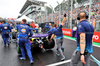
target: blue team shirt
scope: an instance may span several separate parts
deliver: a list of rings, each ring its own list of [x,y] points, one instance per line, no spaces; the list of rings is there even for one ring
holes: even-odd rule
[[[2,31],[2,34],[6,34],[6,32],[11,32],[11,28],[9,24],[5,23],[4,23],[0,25],[0,31]]]
[[[51,29],[46,33],[50,34],[50,35],[54,33],[55,29],[55,27],[54,27]]]
[[[86,39],[85,37],[86,41],[86,45],[85,50],[88,50],[89,53],[92,53],[93,52],[92,39],[94,31],[94,29],[92,25],[91,24],[90,25],[88,21],[84,20],[82,21],[78,24],[77,31],[77,50],[80,51],[80,35],[78,34],[83,33],[87,34],[86,35]]]
[[[24,24],[20,24],[22,25],[17,25],[16,28],[17,28],[19,33],[18,37],[31,37],[33,34],[31,29],[28,25]],[[27,34],[30,33],[30,35]]]
[[[11,29],[13,29],[13,26],[11,26]]]
[[[60,26],[55,29],[53,34],[55,34],[56,35],[56,39],[60,39],[63,38],[62,26],[61,24]]]
[[[50,30],[51,28],[51,26],[47,26],[47,24],[44,26]]]

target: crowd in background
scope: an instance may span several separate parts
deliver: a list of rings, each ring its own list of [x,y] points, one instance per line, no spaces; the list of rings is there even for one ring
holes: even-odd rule
[[[100,26],[99,28],[100,22],[100,1],[99,3],[93,4],[91,6],[91,17],[90,21],[91,23],[94,27],[96,31],[100,31]],[[77,16],[80,11],[86,11],[88,15],[89,13],[89,5],[84,5],[86,6],[82,6],[78,8],[73,9],[72,12],[72,28],[73,28],[75,24],[77,27]],[[68,28],[68,23],[71,23],[69,22],[68,21],[68,11],[66,10],[62,10],[61,13],[61,18],[60,18],[62,22],[63,17],[64,19],[63,15],[65,12],[67,17],[66,18],[65,26],[64,24],[63,28]],[[61,23],[59,21],[59,11],[58,11],[53,14],[53,15],[54,19],[53,17],[53,22],[57,23],[57,24]],[[47,22],[45,20],[47,19],[49,23],[50,21],[51,23],[52,15],[52,14],[49,14],[47,18],[45,17],[43,19],[44,22]],[[30,26],[32,27],[30,28],[39,28],[37,27],[36,27],[34,23],[32,22],[33,23],[28,23],[27,21],[27,25]],[[8,21],[9,25],[11,22],[14,27],[15,27],[15,22]],[[18,21],[16,24],[20,24]],[[38,20],[35,21],[40,22]],[[69,19],[71,19],[70,17]],[[1,21],[0,23],[1,25]],[[71,14],[70,15],[71,17]]]
[[[90,20],[91,24],[94,24],[94,27],[97,29],[95,30],[100,30],[99,23],[100,25],[100,16],[99,18],[100,12],[100,1],[99,3],[93,4],[91,6],[91,19]],[[86,6],[82,6],[78,8],[73,9],[72,13],[72,17],[73,21],[72,20],[73,23],[71,24],[76,24],[77,20],[77,16],[80,11],[86,11],[88,15],[89,13],[89,5],[84,5]],[[64,23],[66,23],[64,27],[64,28],[68,28],[68,11],[66,10],[62,10],[61,13],[61,22],[63,18],[63,14],[66,13],[67,17],[66,18],[66,22]],[[58,11],[54,13],[53,18],[54,16],[53,21],[58,24],[59,24],[59,11]],[[47,18],[48,22],[51,22],[52,16],[52,14],[49,14]],[[47,17],[43,18],[44,23],[46,19],[46,18]],[[95,23],[92,22],[95,21]],[[74,27],[74,26],[75,25],[71,26]],[[70,17],[70,19],[71,19],[71,18]]]

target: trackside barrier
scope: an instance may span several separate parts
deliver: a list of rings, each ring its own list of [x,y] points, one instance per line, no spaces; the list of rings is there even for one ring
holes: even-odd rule
[[[93,39],[94,42],[100,43],[100,32],[94,32]]]
[[[63,28],[62,31],[63,31],[63,35],[69,36],[72,37],[73,30],[71,29],[67,29]],[[100,32],[94,32],[93,39],[94,42],[100,43]],[[77,37],[77,34],[74,36]]]
[[[99,65],[97,66],[100,66],[100,61],[96,59],[93,55],[90,55],[93,60]]]
[[[63,30],[63,35],[70,36],[71,38],[72,34],[72,29],[64,29],[63,27],[62,32]]]

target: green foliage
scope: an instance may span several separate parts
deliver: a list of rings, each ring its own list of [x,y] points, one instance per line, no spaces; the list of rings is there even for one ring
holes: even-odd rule
[[[77,0],[78,3],[81,3],[82,0]]]
[[[51,14],[52,13],[52,9],[51,8],[47,6],[47,11],[48,13],[46,14]]]
[[[0,21],[1,20],[4,18],[0,17]]]
[[[61,4],[57,6],[54,8],[56,12],[57,11],[59,10],[59,6],[61,6],[61,10],[66,10],[67,6],[66,3],[61,3]]]
[[[59,5],[55,7],[54,10],[57,11],[59,10]]]
[[[55,11],[58,11],[59,10],[59,6],[61,6],[61,10],[67,10],[68,6],[69,5],[65,2],[66,3],[61,3],[61,4],[55,7]],[[73,6],[74,8],[75,1],[76,0],[73,0]]]

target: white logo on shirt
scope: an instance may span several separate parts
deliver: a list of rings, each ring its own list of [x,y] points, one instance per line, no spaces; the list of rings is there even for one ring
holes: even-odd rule
[[[26,32],[26,29],[23,29],[21,30],[23,34],[24,33]]]
[[[7,29],[6,25],[4,28],[5,29]]]
[[[78,28],[81,28],[81,25],[79,25]]]

